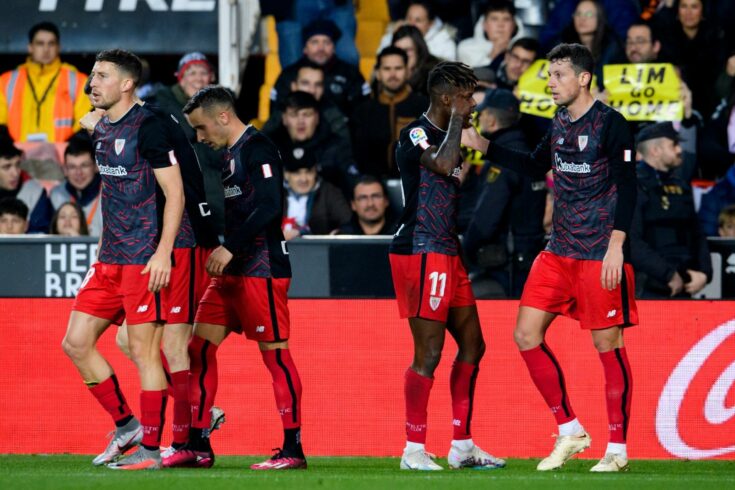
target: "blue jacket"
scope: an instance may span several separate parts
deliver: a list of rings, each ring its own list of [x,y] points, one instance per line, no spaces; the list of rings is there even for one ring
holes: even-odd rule
[[[717,182],[715,186],[707,193],[703,195],[698,215],[704,234],[708,236],[718,236],[718,217],[723,208],[729,205],[735,204],[735,165],[732,165],[723,178]]]

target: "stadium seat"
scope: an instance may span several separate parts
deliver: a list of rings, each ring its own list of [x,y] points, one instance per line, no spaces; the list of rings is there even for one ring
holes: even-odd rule
[[[266,83],[260,87],[259,98],[258,119],[262,121],[267,121],[269,117],[270,113],[270,96],[273,86]]]
[[[280,61],[277,53],[270,53],[266,55],[265,64],[265,71],[264,84],[269,85],[274,85],[281,71]]]
[[[366,20],[382,21],[384,24],[390,21],[390,17],[389,13],[387,0],[360,0],[358,4],[358,9],[356,13],[356,17],[359,23]]]
[[[369,20],[360,20],[358,24],[355,42],[358,51],[362,57],[369,56],[374,56],[378,49],[380,42],[385,30],[386,23],[381,21]]]
[[[395,215],[399,215],[403,210],[403,196],[401,184],[401,179],[386,179],[385,184],[390,205],[390,208]]]
[[[274,16],[268,16],[264,19],[266,28],[268,52],[270,54],[274,53],[277,54],[278,52],[278,38],[276,28],[276,22]]]
[[[369,82],[371,81],[374,66],[376,61],[376,57],[361,57],[359,67],[361,73],[365,79]]]

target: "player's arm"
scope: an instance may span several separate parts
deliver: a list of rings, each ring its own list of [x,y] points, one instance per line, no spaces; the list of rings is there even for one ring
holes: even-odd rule
[[[206,268],[211,275],[220,275],[235,255],[244,251],[263,230],[282,213],[282,186],[283,179],[280,158],[276,150],[272,145],[259,143],[259,147],[254,149],[249,155],[243,155],[242,160],[248,173],[255,192],[255,209],[234,229],[227,230],[225,242],[213,252],[208,260]]]
[[[551,167],[551,149],[550,145],[551,129],[549,129],[537,146],[532,152],[526,152],[491,143],[488,139],[480,135],[475,127],[470,127],[463,131],[461,141],[463,145],[481,152],[485,158],[499,165],[535,179],[543,179],[546,173]]]
[[[439,147],[434,146],[430,146],[421,154],[420,161],[423,166],[436,173],[445,176],[451,176],[461,157],[461,151],[460,144],[463,126],[468,114],[469,109],[453,104],[448,129],[445,138]]]
[[[140,154],[153,166],[155,178],[165,197],[165,201],[163,213],[163,223],[160,239],[155,252],[141,274],[150,273],[148,288],[151,292],[157,292],[169,285],[171,269],[171,257],[176,237],[179,230],[184,208],[184,198],[183,183],[170,132],[159,119],[152,117],[143,122],[139,131]]]
[[[613,290],[619,285],[622,279],[622,269],[624,260],[623,245],[630,229],[634,213],[637,194],[637,185],[635,165],[635,151],[633,138],[628,125],[623,116],[614,111],[603,128],[603,152],[608,155],[612,180],[616,187],[617,201],[612,232],[606,253],[603,259],[601,275],[601,284],[604,289]]]

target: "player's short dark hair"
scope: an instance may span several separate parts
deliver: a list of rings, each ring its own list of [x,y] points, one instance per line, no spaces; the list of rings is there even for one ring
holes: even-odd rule
[[[527,37],[523,37],[517,39],[510,44],[508,51],[512,51],[515,47],[519,47],[525,50],[534,52],[537,59],[541,50],[539,41],[533,38]]]
[[[507,12],[512,16],[516,16],[516,8],[514,4],[511,0],[489,0],[484,11],[484,15],[488,16],[487,15],[493,12]]]
[[[628,30],[633,27],[644,27],[648,29],[650,33],[651,41],[652,44],[659,40],[656,33],[652,27],[648,22],[641,20],[636,20],[628,26]]]
[[[429,73],[427,85],[430,96],[433,97],[453,92],[458,89],[465,89],[474,90],[477,85],[478,80],[472,69],[466,64],[459,62],[444,61],[437,64]]]
[[[234,111],[235,103],[234,96],[230,90],[219,85],[210,85],[201,89],[194,94],[186,104],[182,110],[184,114],[191,114],[195,109],[200,108],[204,111],[208,111],[214,107],[223,108]]]
[[[104,50],[98,53],[95,59],[96,62],[107,62],[115,64],[119,70],[130,75],[135,85],[137,86],[141,79],[142,73],[142,63],[139,57],[133,53],[129,51],[121,49],[112,49],[108,50]]]
[[[84,154],[88,154],[94,157],[94,148],[92,140],[87,134],[80,132],[73,135],[67,142],[67,146],[64,152],[64,159],[68,156],[76,156]]]
[[[355,190],[358,185],[366,185],[379,184],[385,197],[387,197],[387,190],[383,182],[383,181],[372,175],[367,174],[362,176],[361,176],[354,186],[352,193],[352,198],[354,201],[355,194]]]
[[[294,91],[289,93],[284,100],[283,107],[284,112],[288,109],[300,110],[305,109],[313,109],[318,110],[319,106],[318,102],[311,93],[300,91]]]
[[[7,214],[17,216],[24,220],[28,219],[29,212],[29,208],[24,202],[19,199],[15,198],[5,198],[0,200],[0,216]]]
[[[585,46],[581,44],[575,43],[568,44],[562,43],[553,48],[546,56],[550,63],[557,61],[569,60],[576,75],[587,72],[591,75],[594,73],[595,64],[593,56],[590,50]],[[591,85],[591,79],[589,85]]]
[[[379,52],[376,59],[375,67],[376,71],[380,66],[383,58],[387,56],[400,56],[406,66],[408,65],[408,57],[406,52],[402,49],[392,45],[384,48]]]
[[[32,43],[36,35],[40,31],[52,32],[55,36],[58,43],[60,40],[60,32],[57,26],[53,23],[49,21],[42,21],[32,26],[28,32],[29,43]]]

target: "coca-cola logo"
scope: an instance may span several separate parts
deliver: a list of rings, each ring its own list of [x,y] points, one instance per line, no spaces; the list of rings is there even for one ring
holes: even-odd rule
[[[735,402],[727,399],[735,384],[735,350],[731,348],[717,349],[731,338],[735,341],[735,320],[731,320],[717,327],[699,340],[681,360],[671,374],[662,391],[657,408],[656,421],[656,432],[661,445],[674,456],[692,459],[709,458],[735,452],[735,431],[731,428],[735,421]],[[690,428],[692,424],[698,425],[695,431]],[[706,423],[696,420],[703,417]],[[724,426],[729,422],[729,430]]]

